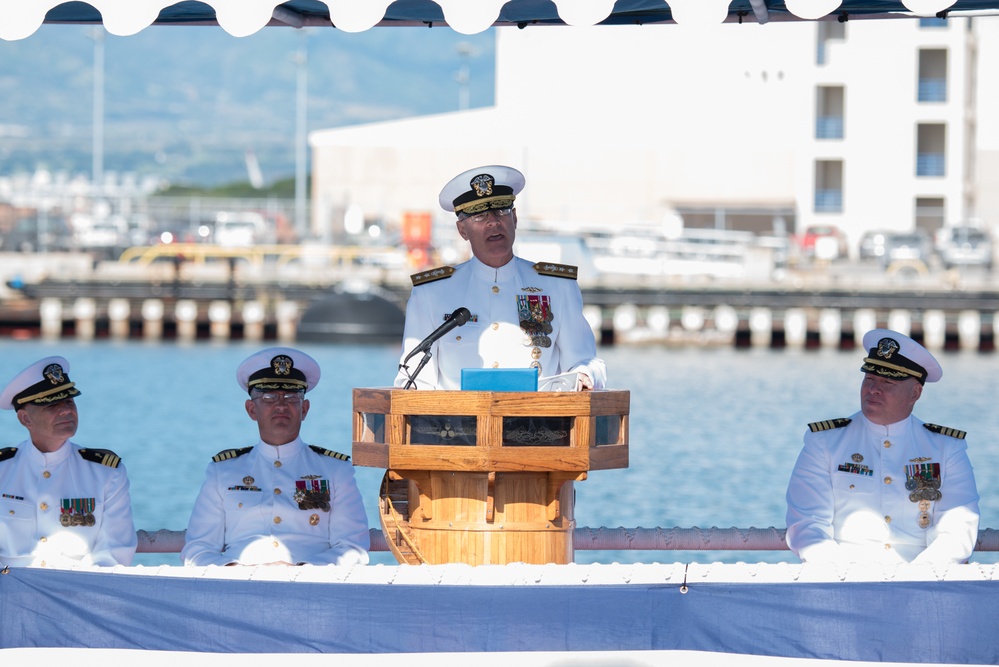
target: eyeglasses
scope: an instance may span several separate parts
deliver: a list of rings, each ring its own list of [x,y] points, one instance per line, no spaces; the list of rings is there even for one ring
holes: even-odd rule
[[[474,223],[482,223],[486,221],[492,216],[494,216],[499,219],[503,219],[507,218],[511,215],[513,210],[511,207],[491,209],[480,213],[469,215],[463,215],[461,219],[464,220],[468,220]]]
[[[281,402],[291,405],[297,405],[302,403],[304,399],[304,395],[298,392],[286,393],[265,392],[254,396],[252,400],[260,400],[267,404],[275,404]]]

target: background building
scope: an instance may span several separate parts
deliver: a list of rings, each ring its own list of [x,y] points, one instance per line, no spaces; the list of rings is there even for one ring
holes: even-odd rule
[[[952,19],[724,25],[701,30],[663,26],[497,30],[496,107],[313,133],[313,233],[336,242],[347,212],[392,231],[417,214],[451,222],[437,207],[437,193],[452,175],[477,164],[509,163],[526,172],[528,185],[518,202],[521,223],[610,230],[639,225],[674,235],[678,213],[685,227],[746,230],[769,236],[800,232],[810,225],[833,225],[844,231],[852,254],[865,229],[928,230],[972,220],[988,226],[999,223],[999,19]]]

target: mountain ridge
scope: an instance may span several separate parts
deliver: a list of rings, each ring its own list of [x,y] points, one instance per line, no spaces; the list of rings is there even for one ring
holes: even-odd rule
[[[92,26],[46,26],[24,41],[0,42],[0,176],[43,169],[90,175],[92,165],[95,35],[103,37],[104,67],[104,171],[159,176],[165,181],[210,186],[246,179],[245,153],[252,150],[268,183],[294,174],[297,60],[301,48],[306,53],[308,131],[457,110],[460,96],[458,71],[466,64],[470,69],[468,96],[471,108],[493,105],[495,46],[492,31],[471,36],[444,29],[412,28],[375,29],[355,34],[329,29],[267,29],[240,39],[212,27],[151,27],[133,36],[117,37]]]

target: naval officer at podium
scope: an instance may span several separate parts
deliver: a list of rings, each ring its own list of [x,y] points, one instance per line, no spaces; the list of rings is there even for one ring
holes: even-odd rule
[[[414,286],[407,306],[402,360],[394,386],[452,390],[460,389],[462,368],[537,368],[540,378],[571,372],[577,373],[578,388],[603,389],[606,383],[605,361],[597,357],[593,333],[582,313],[583,304],[575,267],[544,262],[532,263],[513,254],[517,220],[515,199],[526,183],[522,172],[508,166],[483,166],[459,174],[444,187],[439,196],[440,205],[447,211],[456,213],[458,234],[471,245],[472,258],[456,267],[441,267],[412,275]],[[448,322],[457,315],[462,322]]]

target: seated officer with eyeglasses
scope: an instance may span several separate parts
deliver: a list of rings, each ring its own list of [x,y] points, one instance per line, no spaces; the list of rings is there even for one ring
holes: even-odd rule
[[[237,369],[237,382],[250,395],[244,404],[248,416],[257,423],[260,439],[255,446],[225,450],[213,457],[189,522],[181,558],[186,565],[351,565],[368,563],[369,535],[368,522],[349,456],[303,442],[299,432],[311,405],[305,396],[320,380],[320,368],[314,359],[296,349],[276,347],[263,350],[247,358]]]
[[[515,256],[513,250],[517,224],[516,197],[526,184],[523,174],[512,167],[495,165],[469,170],[453,178],[442,190],[438,200],[444,210],[457,214],[456,227],[461,238],[469,242],[472,258],[456,267],[442,267],[415,274],[406,313],[402,364],[394,383],[398,388],[407,386],[421,359],[418,354],[406,363],[408,354],[460,308],[467,308],[471,315],[464,325],[454,328],[432,345],[426,365],[415,376],[416,389],[460,389],[463,368],[538,368],[539,378],[577,371],[580,388],[603,389],[606,378],[605,362],[597,357],[593,331],[583,315],[583,299],[577,283],[577,267],[543,262],[534,263]]]

